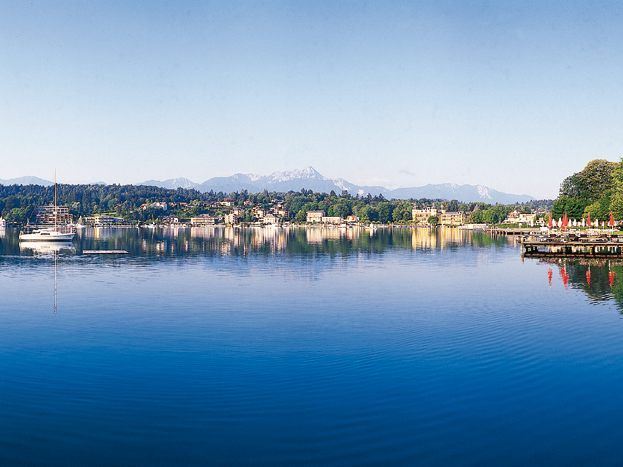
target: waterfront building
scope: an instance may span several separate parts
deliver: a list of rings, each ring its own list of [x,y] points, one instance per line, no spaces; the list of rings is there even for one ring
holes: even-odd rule
[[[347,219],[345,219],[347,223],[358,223],[360,219],[359,218],[359,217],[354,215],[350,215],[345,218]]]
[[[414,207],[412,210],[412,218],[415,223],[421,225],[429,225],[428,221],[430,217],[438,217],[445,211],[438,209],[434,206],[429,207],[421,208]]]
[[[322,223],[322,220],[325,215],[324,211],[308,211],[307,214],[306,219],[307,223]]]
[[[172,216],[168,216],[161,219],[161,223],[164,225],[174,226],[179,224],[179,218]]]
[[[200,227],[203,226],[211,226],[216,224],[216,219],[212,216],[207,214],[203,214],[196,217],[192,217],[191,220],[191,225]]]
[[[125,223],[124,219],[120,217],[116,217],[104,214],[95,214],[97,215],[89,216],[84,218],[84,224],[89,226],[96,227],[103,227],[119,225]]]
[[[234,225],[239,223],[239,216],[237,213],[233,212],[232,213],[226,214],[224,217],[224,223],[230,225]]]
[[[323,216],[321,219],[323,224],[326,224],[339,225],[343,223],[343,218],[338,216]]]
[[[439,214],[439,224],[443,226],[460,226],[464,224],[465,220],[465,214],[462,212],[458,212],[444,211]]]
[[[278,225],[279,223],[279,218],[273,214],[268,214],[264,216],[262,220],[263,224],[268,225]]]
[[[418,208],[416,207],[412,209],[412,218],[415,223],[419,225],[429,225],[429,219],[435,216],[438,220],[438,224],[444,226],[459,226],[464,224],[466,219],[465,213],[461,212],[445,211],[447,210],[438,208],[433,205],[432,207]]]

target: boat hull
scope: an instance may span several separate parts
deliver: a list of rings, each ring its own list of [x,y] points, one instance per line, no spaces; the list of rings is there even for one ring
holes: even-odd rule
[[[20,241],[33,242],[65,242],[63,243],[71,242],[73,239],[75,234],[71,233],[58,233],[46,235],[35,233],[32,234],[22,234],[18,237]]]

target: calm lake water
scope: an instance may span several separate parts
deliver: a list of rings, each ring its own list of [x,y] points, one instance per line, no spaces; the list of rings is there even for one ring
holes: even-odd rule
[[[623,395],[623,268],[613,263],[545,262],[521,259],[519,247],[510,239],[445,230],[354,231],[208,228],[172,230],[86,230],[70,249],[21,248],[14,231],[0,236],[0,464],[196,465],[201,464],[464,464],[468,465],[583,464],[618,464],[623,456]],[[82,249],[128,249],[128,256],[98,257],[82,255]]]

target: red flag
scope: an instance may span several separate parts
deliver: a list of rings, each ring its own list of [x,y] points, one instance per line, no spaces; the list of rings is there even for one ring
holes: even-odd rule
[[[614,217],[612,213],[613,212],[610,212],[610,216],[608,224],[610,227],[614,227],[615,223]]]

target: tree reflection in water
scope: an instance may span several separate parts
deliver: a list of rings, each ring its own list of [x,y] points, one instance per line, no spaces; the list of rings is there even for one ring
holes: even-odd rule
[[[553,269],[557,269],[562,283],[565,287],[581,290],[593,301],[602,302],[614,299],[619,309],[623,314],[623,260],[591,259],[579,259],[575,260],[565,259],[545,259],[540,261],[551,265],[547,273],[547,280],[551,287],[553,279]]]
[[[492,237],[482,232],[472,232],[451,228],[439,228],[435,229],[402,227],[369,229],[362,227],[355,228],[325,227],[257,227],[243,228],[218,226],[199,228],[185,228],[129,229],[100,228],[86,229],[80,232],[73,244],[75,255],[87,249],[127,250],[130,256],[151,257],[220,256],[243,256],[251,254],[268,255],[280,254],[295,255],[324,254],[346,256],[360,253],[381,254],[389,249],[403,249],[423,252],[442,250],[452,250],[461,247],[483,248],[507,246],[512,239],[505,237]],[[24,248],[19,242],[15,231],[0,241],[0,255],[37,255],[36,249]]]

